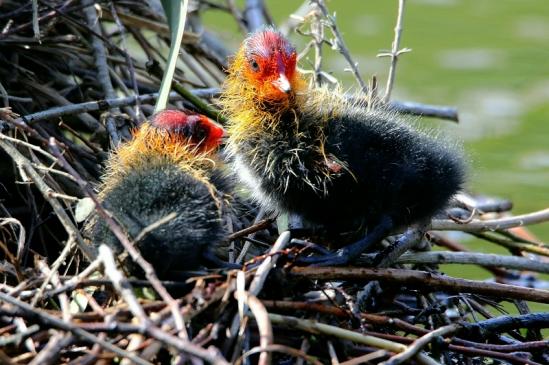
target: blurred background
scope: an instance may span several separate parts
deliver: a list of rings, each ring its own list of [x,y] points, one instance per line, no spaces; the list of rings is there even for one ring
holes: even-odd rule
[[[549,207],[549,2],[537,0],[504,0],[493,2],[470,0],[408,0],[406,4],[401,48],[408,47],[414,50],[399,59],[393,99],[459,107],[460,124],[428,118],[427,123],[446,129],[448,134],[463,142],[471,161],[470,182],[469,187],[472,192],[508,198],[514,202],[515,215]],[[376,54],[381,50],[390,49],[394,34],[398,1],[376,0],[360,1],[327,0],[329,10],[336,13],[337,23],[352,54],[365,80],[377,74],[379,85],[384,88],[389,68],[389,58],[377,58]],[[236,48],[242,38],[234,21],[227,15],[214,11],[204,13],[209,29],[217,30],[221,37]],[[345,90],[357,87],[351,73],[342,71],[348,66],[340,55],[325,47],[324,54],[324,69],[341,79]],[[265,0],[266,4],[277,24],[282,24],[303,2],[292,0]],[[545,241],[549,241],[549,223],[532,227],[532,231]],[[304,45],[307,39],[295,33],[290,37],[298,45]],[[309,69],[306,58],[300,64]]]

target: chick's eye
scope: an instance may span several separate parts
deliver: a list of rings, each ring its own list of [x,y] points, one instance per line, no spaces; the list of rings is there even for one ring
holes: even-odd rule
[[[258,62],[254,59],[252,59],[249,61],[251,69],[255,72],[258,72],[259,70],[259,66]]]
[[[207,135],[207,132],[204,127],[198,125],[193,134],[193,135],[197,141],[201,141],[204,140]]]

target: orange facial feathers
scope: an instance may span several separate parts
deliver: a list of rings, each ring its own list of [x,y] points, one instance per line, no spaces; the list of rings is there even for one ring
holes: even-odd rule
[[[109,159],[103,186],[102,193],[108,192],[113,185],[133,170],[146,168],[152,165],[176,165],[182,170],[190,173],[197,178],[206,182],[205,173],[216,165],[214,153],[221,142],[221,138],[224,134],[223,129],[202,115],[174,110],[165,110],[154,115],[150,120],[134,131],[132,140],[119,146]]]

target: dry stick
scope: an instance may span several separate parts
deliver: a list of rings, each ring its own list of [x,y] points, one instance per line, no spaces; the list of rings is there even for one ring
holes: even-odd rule
[[[14,121],[20,123],[24,122],[31,124],[37,121],[45,119],[56,118],[66,115],[76,114],[93,111],[101,111],[134,104],[138,100],[142,103],[147,103],[154,102],[158,97],[158,93],[154,93],[137,96],[131,96],[87,102],[76,104],[72,104],[64,106],[51,108],[46,110],[27,115],[17,119]],[[199,89],[189,91],[196,96],[203,97],[217,94],[220,89]],[[175,92],[170,92],[170,100],[182,100],[181,96]]]
[[[264,8],[263,0],[246,0],[245,19],[246,17],[248,31],[251,32],[255,31],[262,27],[266,22],[264,15],[264,11],[263,6]]]
[[[256,296],[250,294],[245,291],[236,291],[235,296],[237,300],[245,302],[254,316],[257,324],[260,337],[260,347],[263,348],[267,347],[273,344],[273,333],[272,326],[269,320],[268,314],[264,306]],[[262,351],[258,361],[258,365],[267,365],[271,363],[271,354],[267,351]]]
[[[124,299],[133,315],[139,318],[141,327],[140,333],[145,332],[160,341],[169,344],[175,344],[175,347],[190,354],[213,363],[224,363],[224,359],[220,358],[217,353],[203,349],[191,342],[185,341],[175,337],[155,326],[146,314],[143,308],[139,303],[133,292],[132,288],[128,281],[117,268],[112,251],[106,244],[99,247],[99,255],[105,267],[105,273],[111,280],[115,288],[121,295]]]
[[[490,220],[480,220],[476,219],[468,223],[464,224],[457,223],[451,220],[434,219],[431,223],[430,229],[434,230],[451,231],[478,232],[503,230],[511,228],[539,223],[549,221],[549,208],[539,211],[526,214],[503,218]]]
[[[273,222],[273,218],[268,218],[260,220],[259,222],[254,222],[252,226],[243,229],[239,231],[235,232],[228,236],[227,240],[229,241],[260,231],[269,227]]]
[[[296,317],[279,315],[270,313],[269,317],[272,323],[293,329],[297,329],[309,332],[315,334],[322,334],[339,338],[351,341],[373,347],[388,350],[394,352],[401,352],[407,349],[406,345],[368,335],[365,335],[352,331],[329,325],[311,320],[301,319]],[[421,364],[440,364],[423,353],[418,353],[416,358]]]
[[[353,60],[347,47],[339,30],[334,16],[329,13],[325,5],[324,0],[311,0],[311,3],[317,4],[322,13],[327,20],[327,24],[331,31],[334,36],[334,40],[332,46],[336,50],[344,57],[348,64],[352,73],[360,86],[362,92],[366,94],[368,91],[367,85],[362,78],[358,69],[357,63]]]
[[[262,300],[262,303],[268,308],[272,310],[279,310],[295,312],[298,311],[306,311],[316,314],[320,313],[341,318],[351,318],[352,314],[345,310],[337,307],[311,302],[282,301]],[[497,345],[468,341],[453,337],[452,343],[460,344],[465,346],[503,352],[530,351],[547,347],[549,340],[541,341],[536,341],[507,345]],[[360,318],[367,322],[376,325],[395,327],[405,332],[411,333],[420,336],[430,333],[425,329],[416,325],[411,324],[400,319],[375,314],[361,313]]]
[[[27,338],[37,332],[41,330],[40,326],[36,324],[29,326],[25,331],[20,331],[12,335],[6,336],[3,334],[0,338],[0,349],[10,345],[15,345],[23,342]]]
[[[78,244],[80,249],[88,259],[92,259],[93,255],[90,249],[83,240],[78,229],[66,212],[65,209],[57,199],[51,197],[52,190],[44,181],[32,166],[29,160],[25,157],[10,143],[0,139],[0,147],[12,158],[14,162],[26,172],[32,180],[45,199],[50,205],[68,234],[73,236]]]
[[[75,338],[72,334],[64,334],[60,332],[57,332],[50,337],[46,345],[27,365],[42,365],[59,364],[59,358],[61,355],[61,351],[68,347],[74,342]]]
[[[417,339],[404,351],[392,357],[384,362],[380,363],[380,365],[398,365],[403,363],[409,360],[431,342],[440,336],[445,336],[452,333],[456,332],[460,328],[460,324],[449,324],[451,325],[444,326],[432,331]]]
[[[492,242],[511,250],[517,250],[529,252],[533,253],[538,255],[549,256],[549,248],[546,244],[540,243],[526,243],[513,241],[508,239],[500,238],[486,232],[484,233],[480,233],[470,232],[470,234],[474,236],[490,242]]]
[[[101,244],[98,250],[98,258],[103,262],[105,275],[109,278],[115,288],[120,294],[128,306],[133,315],[139,319],[141,327],[145,328],[150,325],[150,321],[141,305],[139,303],[133,292],[133,288],[132,287],[122,273],[117,269],[114,257],[112,251],[108,246]]]
[[[299,360],[305,359],[309,363],[315,365],[321,365],[323,364],[314,357],[309,355],[304,351],[278,344],[274,344],[264,347],[255,347],[251,349],[240,357],[235,363],[235,365],[239,365],[248,357],[259,352],[277,352],[286,354],[295,357],[299,358]]]
[[[229,237],[229,241],[245,236],[249,238],[254,238],[256,232],[263,229],[268,227],[272,224],[273,220],[272,218],[263,219],[265,212],[262,208],[258,213],[253,222],[252,226],[248,227],[237,232],[232,233]],[[239,264],[244,261],[246,256],[247,252],[251,246],[251,241],[246,241],[243,246],[241,251],[235,262],[235,263]]]
[[[355,365],[364,364],[382,357],[388,356],[388,352],[385,350],[378,350],[368,354],[360,356],[344,362],[340,363],[340,365]]]
[[[465,252],[460,252],[434,251],[431,252],[407,253],[398,258],[397,263],[406,264],[458,264],[477,265],[489,267],[499,267],[516,270],[525,270],[544,273],[549,273],[549,264],[534,259],[530,259],[521,257],[479,253]]]
[[[402,27],[404,14],[405,0],[399,0],[398,12],[396,25],[394,31],[395,35],[394,39],[392,43],[392,48],[390,52],[381,53],[376,56],[379,57],[391,57],[391,64],[387,81],[385,93],[382,100],[385,105],[389,101],[393,86],[396,74],[396,66],[398,58],[401,54],[412,51],[408,48],[400,49],[399,50],[402,31]]]
[[[549,328],[549,312],[545,312],[541,313],[533,313],[515,316],[501,316],[474,323],[462,323],[462,331],[466,333],[478,335],[480,334],[483,338],[487,334],[489,335],[495,332],[503,332],[523,328]]]
[[[31,302],[31,306],[35,306],[42,297],[42,295],[46,287],[57,273],[58,270],[61,265],[65,261],[68,256],[73,250],[75,246],[75,238],[73,234],[69,232],[69,236],[61,253],[58,257],[53,264],[49,273],[46,278],[41,285]]]
[[[128,50],[126,42],[125,28],[120,19],[117,12],[113,1],[111,1],[110,4],[111,13],[118,27],[119,31],[121,35],[121,47],[124,52],[123,56],[125,57],[132,86],[135,95],[139,95],[139,91],[135,74],[135,68],[132,59],[127,50]],[[135,114],[139,117],[141,114],[139,100],[140,99],[136,98],[135,109]]]
[[[426,117],[432,117],[458,122],[459,120],[457,108],[448,106],[440,106],[404,101],[390,101],[386,104],[387,110],[392,110],[400,113],[419,116]]]
[[[273,245],[270,251],[270,255],[260,264],[250,285],[248,290],[252,295],[257,296],[262,289],[265,281],[270,271],[276,264],[279,255],[272,255],[281,251],[286,247],[290,240],[290,232],[286,231],[281,233],[279,237]]]
[[[235,3],[235,0],[226,0],[227,6],[231,13],[235,19],[240,29],[243,34],[247,34],[248,32],[248,28],[247,30],[246,25],[244,22],[242,14],[238,8]]]
[[[512,285],[461,279],[417,270],[395,269],[374,269],[351,267],[340,268],[332,267],[295,267],[290,272],[295,276],[321,280],[376,280],[415,287],[421,290],[426,290],[430,291],[443,290],[448,292],[459,293],[467,292],[508,299],[521,299],[544,303],[549,303],[549,291],[537,289],[528,288]]]
[[[95,203],[97,212],[106,223],[125,249],[136,263],[142,268],[145,273],[147,278],[151,283],[152,287],[156,290],[163,300],[167,302],[171,309],[172,315],[175,321],[175,326],[181,336],[188,340],[188,335],[186,334],[185,325],[177,301],[174,300],[159,280],[152,265],[146,261],[128,239],[120,227],[103,207],[94,192],[87,182],[83,180],[77,172],[73,169],[60,152],[56,144],[55,139],[50,138],[50,148],[52,152],[59,160],[60,165],[68,172],[76,178],[79,186]]]
[[[290,240],[290,232],[284,230],[280,235],[272,247],[269,253],[270,253],[259,266],[249,287],[248,292],[250,294],[257,297],[262,288],[267,276],[278,260],[278,255],[274,255],[284,249]],[[241,326],[240,317],[237,313],[233,318],[230,329],[231,338],[235,338]],[[247,308],[242,308],[241,311],[243,315],[247,312]]]
[[[133,361],[137,364],[146,365],[152,365],[152,364],[106,341],[102,340],[90,333],[70,323],[68,323],[60,319],[41,310],[34,308],[28,304],[12,297],[4,293],[0,292],[0,300],[11,304],[17,307],[31,318],[45,325],[53,326],[60,329],[70,332],[76,336],[92,343],[96,343],[105,349],[114,353],[120,356],[125,357]]]
[[[17,245],[17,249],[16,260],[19,261],[21,260],[23,252],[24,253],[26,232],[24,227],[19,220],[10,217],[6,217],[4,218],[0,218],[0,227],[4,226],[5,225],[15,225],[18,227],[19,231],[18,239],[17,240],[18,244]],[[14,233],[15,235],[15,230]]]
[[[98,80],[102,88],[106,98],[109,99],[116,97],[116,95],[109,74],[106,50],[102,41],[99,37],[92,35],[92,44],[94,52]],[[84,0],[84,5],[87,5],[84,9],[88,24],[91,30],[93,30],[95,34],[101,34],[101,30],[96,10],[93,5],[95,0]],[[116,147],[120,141],[115,121],[113,117],[109,115],[106,119],[106,126],[112,142]],[[121,111],[117,108],[113,108],[115,113],[119,113]]]

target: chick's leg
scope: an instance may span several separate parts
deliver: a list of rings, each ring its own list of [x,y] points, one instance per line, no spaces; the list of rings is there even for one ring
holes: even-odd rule
[[[334,252],[320,257],[311,257],[301,258],[296,261],[299,263],[311,264],[315,266],[338,266],[348,264],[356,259],[371,246],[379,242],[389,234],[393,227],[392,219],[388,216],[383,216],[380,220],[378,224],[368,231],[365,237],[360,240],[341,248]]]

